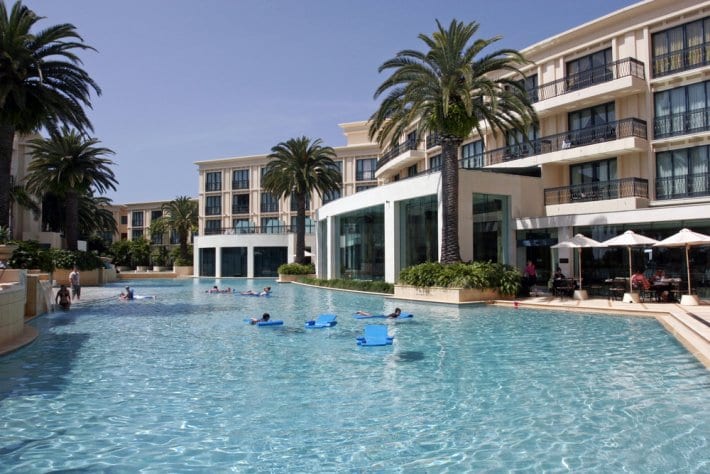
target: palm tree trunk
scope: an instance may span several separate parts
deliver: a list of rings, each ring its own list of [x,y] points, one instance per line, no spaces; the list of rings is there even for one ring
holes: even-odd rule
[[[12,153],[15,131],[13,126],[6,124],[0,124],[0,227],[10,227],[10,200],[11,178],[11,173]]]
[[[443,224],[441,242],[441,263],[453,263],[461,261],[459,244],[458,217],[458,172],[459,168],[458,159],[458,150],[463,140],[456,137],[442,137],[441,141],[442,145],[442,208],[443,214],[442,218]]]
[[[296,226],[296,251],[295,262],[301,264],[305,263],[305,213],[306,193],[296,193],[295,196],[297,205]]]
[[[66,208],[65,233],[66,242],[68,250],[77,250],[79,221],[79,201],[77,191],[72,190],[66,193]]]
[[[180,255],[180,256],[183,261],[187,261],[188,259],[188,249],[187,245],[188,233],[186,232],[181,232],[183,231],[179,232]]]

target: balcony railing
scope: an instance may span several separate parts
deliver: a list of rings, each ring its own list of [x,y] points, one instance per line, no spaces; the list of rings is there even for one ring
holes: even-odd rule
[[[441,138],[438,134],[434,133],[436,134],[431,134],[426,137],[426,149],[428,150],[436,146],[442,145],[441,144]]]
[[[204,228],[204,235],[235,235],[258,234],[287,234],[296,232],[296,226],[280,225],[270,225],[266,226],[248,226],[233,228],[235,227],[207,229],[209,228]],[[306,226],[306,234],[313,234],[315,231],[315,223],[314,225]]]
[[[532,102],[535,102],[559,96],[571,92],[624,77],[631,76],[641,79],[645,79],[644,63],[633,58],[625,58],[608,64],[570,75],[555,81],[539,85],[536,90],[530,91],[528,94]]]
[[[377,168],[378,170],[388,162],[393,159],[402,154],[408,151],[415,150],[419,148],[420,140],[408,139],[403,142],[396,145],[390,148],[378,159],[377,164]]]
[[[205,185],[205,191],[208,192],[221,191],[221,182],[206,182]]]
[[[636,118],[628,118],[592,127],[564,132],[559,134],[547,136],[524,143],[500,148],[488,151],[483,154],[460,161],[462,168],[473,169],[500,163],[526,158],[532,156],[599,143],[630,137],[647,138],[647,122]]]
[[[247,204],[233,204],[232,207],[232,214],[248,214],[249,212],[249,207],[251,207]]]
[[[695,68],[710,64],[710,41],[705,43],[686,48],[661,55],[657,55],[652,58],[653,76],[660,77]]]
[[[572,203],[596,201],[615,199],[631,197],[648,198],[648,180],[639,178],[624,178],[615,180],[605,181],[545,189],[544,194],[545,205],[567,204]]]
[[[671,177],[656,178],[656,200],[662,200],[675,199],[697,197],[710,196],[710,173],[697,173]]]
[[[278,212],[279,210],[278,202],[262,202],[260,206],[260,211],[263,212]]]
[[[209,216],[216,215],[220,215],[221,213],[221,207],[219,206],[209,206],[205,208],[205,215],[211,215]]]
[[[658,116],[654,118],[654,138],[658,139],[686,134],[701,132],[710,130],[710,108],[704,108],[662,116]]]
[[[245,180],[233,180],[232,183],[232,189],[249,189],[249,180],[247,179]]]

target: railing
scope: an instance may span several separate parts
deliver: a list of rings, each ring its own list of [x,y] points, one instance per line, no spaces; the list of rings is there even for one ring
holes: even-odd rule
[[[440,146],[441,144],[441,136],[435,133],[431,134],[426,137],[426,149],[428,150],[436,146]]]
[[[205,185],[205,191],[208,192],[221,191],[221,183],[219,182],[206,182]]]
[[[205,215],[211,215],[209,216],[216,215],[220,215],[221,213],[221,207],[219,206],[209,206],[205,208]]]
[[[477,155],[464,160],[460,160],[462,168],[473,169],[500,163],[526,158],[532,156],[599,143],[630,137],[647,138],[647,122],[636,118],[628,118],[592,127],[565,132],[540,138],[524,143],[504,147],[488,151],[481,155]]]
[[[279,211],[278,202],[262,202],[260,206],[260,211],[263,212],[277,212]]]
[[[420,140],[408,139],[403,142],[396,145],[390,148],[378,159],[377,164],[377,168],[378,170],[388,162],[393,159],[407,151],[415,150],[419,148]]]
[[[710,64],[710,41],[705,43],[660,55],[656,55],[652,58],[653,76],[660,77]]]
[[[249,212],[249,207],[251,207],[247,204],[239,204],[235,205],[232,205],[232,214],[248,214]]]
[[[545,189],[544,194],[545,205],[567,204],[572,203],[596,201],[615,199],[631,197],[648,198],[648,180],[639,178],[625,178],[621,179],[613,180]]]
[[[670,177],[656,178],[656,200],[662,200],[697,197],[710,196],[710,173],[699,173]]]
[[[249,189],[249,180],[247,179],[245,180],[233,180],[232,183],[232,189]]]
[[[570,75],[555,81],[539,85],[536,89],[528,93],[531,101],[535,102],[559,96],[574,91],[628,76],[636,77],[645,80],[644,63],[633,58],[625,58],[608,64]]]
[[[267,226],[248,226],[233,228],[235,227],[209,229],[205,228],[204,231],[204,235],[234,235],[257,234],[281,234],[296,233],[296,226],[278,225],[269,225]],[[315,223],[314,225],[306,226],[306,234],[311,234],[315,233]]]
[[[684,112],[661,116],[654,117],[654,138],[658,139],[662,138],[706,131],[710,130],[710,108],[704,108]]]

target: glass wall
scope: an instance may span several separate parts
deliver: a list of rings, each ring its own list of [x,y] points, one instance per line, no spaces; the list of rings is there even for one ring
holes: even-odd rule
[[[254,247],[254,277],[274,277],[278,276],[278,267],[287,262],[287,258],[288,252],[287,247]]]
[[[428,261],[438,261],[438,204],[436,194],[407,201],[400,203],[400,245],[400,268],[404,268]]]
[[[200,254],[199,259],[200,266],[199,271],[199,276],[215,276],[216,268],[215,269],[216,256],[216,252],[215,248],[203,248],[199,249]]]
[[[221,259],[221,275],[224,277],[247,277],[247,247],[226,247],[222,248]]]
[[[338,252],[336,265],[337,277],[344,278],[370,280],[384,280],[384,206],[380,205],[339,216],[336,220],[336,225],[339,230]]]
[[[489,261],[501,263],[508,263],[507,249],[509,220],[509,202],[510,198],[507,196],[473,193],[473,255],[475,261]]]

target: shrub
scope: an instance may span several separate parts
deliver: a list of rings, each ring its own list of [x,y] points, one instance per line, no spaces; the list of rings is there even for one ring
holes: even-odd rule
[[[181,258],[180,253],[180,247],[174,247],[170,252],[170,257],[174,265],[179,266],[193,266],[193,247],[190,245],[188,245],[188,259]]]
[[[25,241],[23,242],[18,242],[18,247],[13,253],[10,259],[9,263],[12,268],[31,269],[39,269],[46,272],[52,271],[55,269],[72,269],[75,265],[81,270],[92,270],[98,268],[103,268],[103,261],[93,252],[74,251],[59,249],[49,249],[42,247],[37,241]]]
[[[305,277],[299,280],[304,283],[319,286],[332,288],[353,290],[370,292],[388,294],[394,294],[394,285],[383,281],[374,281],[335,279],[331,280]]]
[[[115,242],[110,246],[109,253],[112,257],[112,263],[117,266],[130,266],[130,255],[131,245],[128,240],[121,240]]]
[[[400,272],[399,283],[420,287],[469,288],[485,289],[490,288],[496,289],[502,294],[506,295],[517,294],[521,284],[521,275],[516,269],[510,266],[488,261],[489,262],[480,262],[445,264],[434,262],[429,262],[406,268]]]
[[[290,275],[306,275],[315,273],[315,268],[313,263],[309,264],[289,263],[287,264],[283,264],[279,266],[277,271],[279,274]]]

